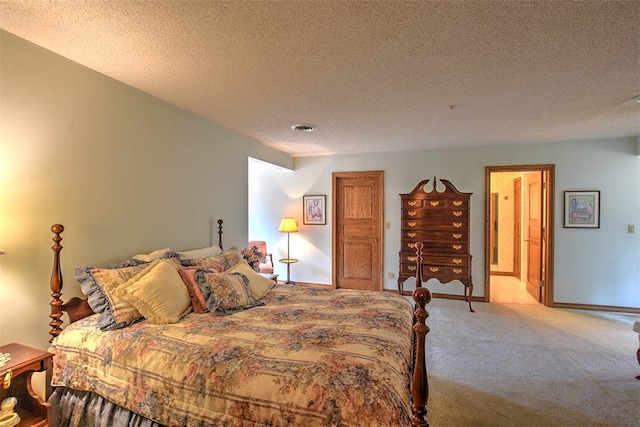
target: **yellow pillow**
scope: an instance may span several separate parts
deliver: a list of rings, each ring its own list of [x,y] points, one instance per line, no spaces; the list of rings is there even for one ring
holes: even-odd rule
[[[175,266],[165,259],[158,259],[137,275],[118,287],[117,295],[135,307],[149,321],[160,324],[177,322],[190,311],[190,297],[187,289]]]
[[[241,261],[226,271],[226,273],[240,273],[246,276],[249,281],[247,285],[253,298],[260,299],[266,295],[275,285],[275,282],[257,273],[245,262]]]

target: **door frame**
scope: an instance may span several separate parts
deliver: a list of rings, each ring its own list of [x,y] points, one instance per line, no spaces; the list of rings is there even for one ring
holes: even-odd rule
[[[490,263],[489,259],[490,249],[489,237],[490,229],[489,219],[490,215],[491,173],[504,172],[528,172],[541,171],[543,176],[543,202],[545,207],[543,215],[544,219],[543,243],[542,274],[544,284],[542,304],[549,307],[554,307],[554,247],[555,191],[555,164],[540,164],[536,165],[485,166],[485,275],[484,302],[490,302]]]
[[[522,195],[522,178],[520,176],[514,180],[514,200],[518,201],[514,209],[514,240],[513,275],[521,281],[522,275],[521,268],[522,260],[522,251],[521,246],[522,241],[521,222],[522,211],[521,207]]]

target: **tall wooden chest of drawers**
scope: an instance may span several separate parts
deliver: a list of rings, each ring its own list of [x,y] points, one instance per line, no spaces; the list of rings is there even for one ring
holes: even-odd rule
[[[437,180],[434,176],[431,192],[426,192],[425,187],[430,180],[422,180],[409,194],[401,194],[401,246],[399,254],[399,264],[398,289],[402,293],[404,280],[416,276],[416,242],[423,242],[423,257],[422,272],[424,280],[435,278],[444,284],[458,279],[465,287],[464,292],[465,298],[468,302],[470,311],[474,311],[471,306],[471,298],[473,291],[470,248],[470,198],[472,194],[459,192],[452,183],[444,179],[439,180],[446,190],[437,192]]]

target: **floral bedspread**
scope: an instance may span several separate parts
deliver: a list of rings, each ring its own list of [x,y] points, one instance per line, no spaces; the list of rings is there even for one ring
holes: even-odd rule
[[[71,324],[53,342],[50,351],[54,353],[53,385],[96,392],[114,403],[168,426],[196,426],[213,425],[236,426],[406,426],[410,424],[410,380],[412,336],[412,307],[406,299],[391,293],[317,289],[278,284],[265,298],[265,305],[226,316],[192,313],[174,325],[157,325],[144,321],[113,331],[99,331],[95,315]]]

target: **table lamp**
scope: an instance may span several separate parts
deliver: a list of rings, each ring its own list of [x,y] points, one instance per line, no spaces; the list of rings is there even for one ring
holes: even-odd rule
[[[287,264],[287,279],[285,283],[290,284],[295,284],[290,279],[290,265],[298,261],[299,260],[290,258],[290,233],[294,232],[298,232],[298,227],[296,222],[293,217],[283,217],[280,224],[278,231],[280,232],[287,233],[287,258],[279,260],[281,262]]]

